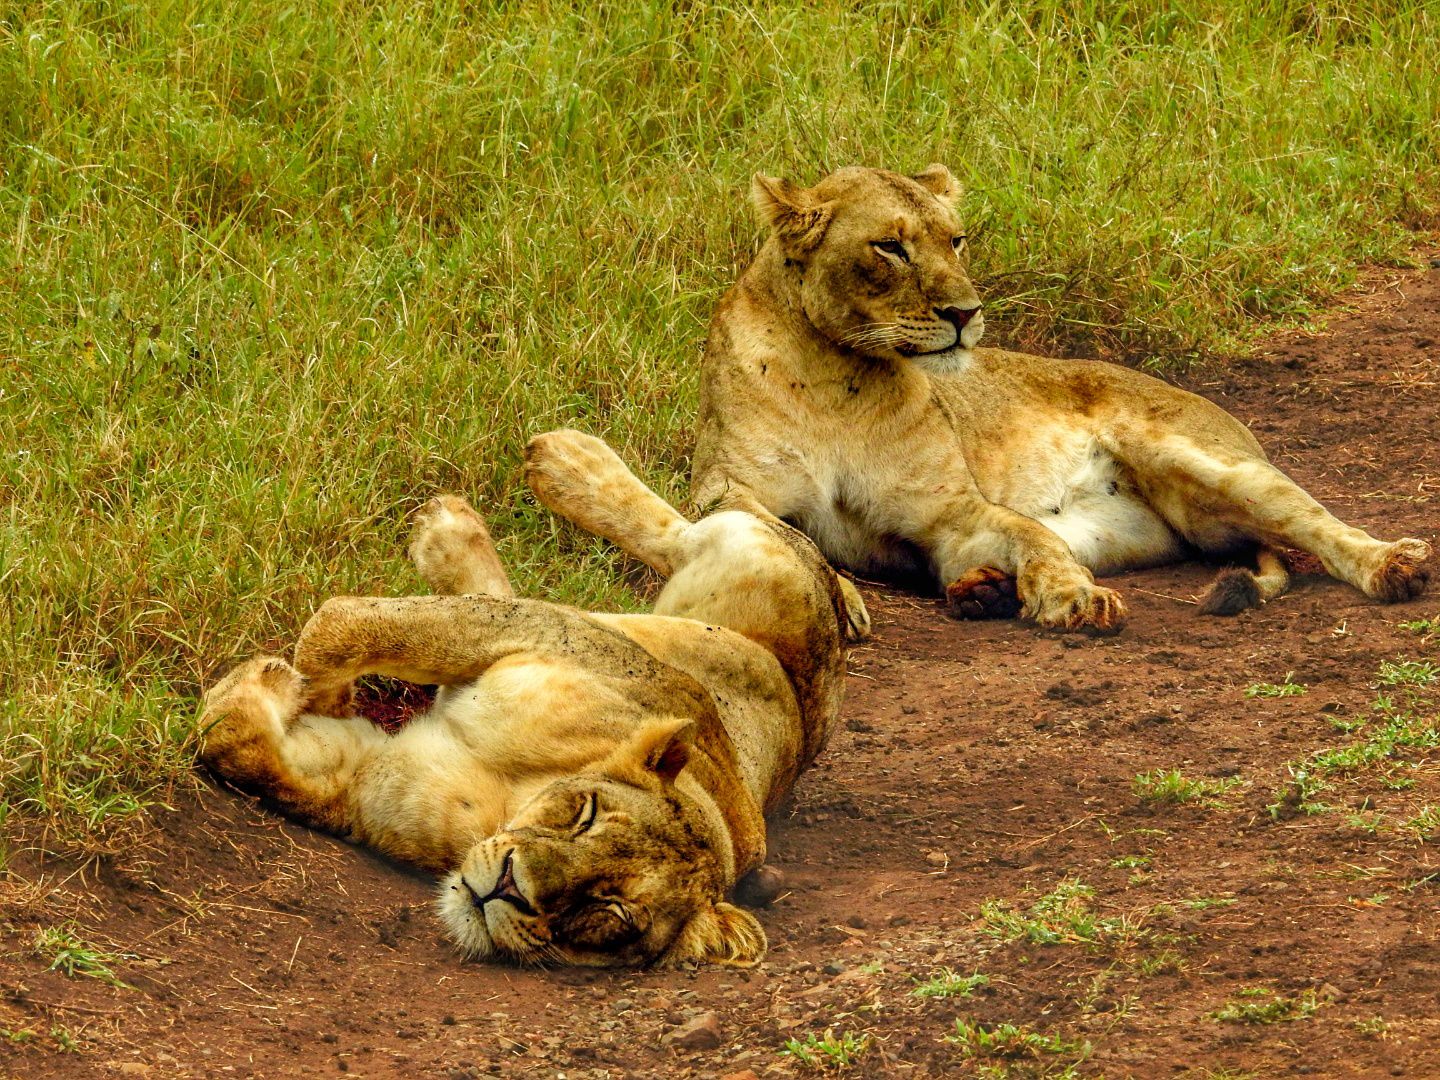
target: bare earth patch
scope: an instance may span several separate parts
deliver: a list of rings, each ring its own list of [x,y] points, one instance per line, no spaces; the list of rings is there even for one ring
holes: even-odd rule
[[[787,891],[763,917],[773,949],[759,970],[632,973],[519,970],[460,962],[442,941],[428,907],[433,885],[345,845],[283,823],[242,797],[208,787],[176,801],[134,845],[82,867],[11,853],[16,876],[0,883],[0,1077],[384,1076],[693,1077],[801,1075],[826,1062],[859,1076],[1037,1075],[1440,1076],[1440,864],[1431,841],[1440,828],[1440,757],[1427,743],[1440,715],[1440,684],[1424,675],[1440,648],[1418,623],[1440,615],[1440,594],[1386,608],[1329,579],[1302,576],[1286,598],[1232,620],[1202,619],[1188,603],[1214,572],[1193,564],[1120,577],[1132,621],[1116,639],[1053,636],[1013,623],[959,623],[943,617],[943,602],[881,587],[867,588],[877,640],[851,654],[852,679],[840,732],[772,829],[772,863],[786,874]],[[1440,515],[1440,271],[1398,276],[1319,335],[1284,335],[1261,356],[1189,381],[1251,424],[1278,463],[1341,516],[1385,536],[1435,539]]]

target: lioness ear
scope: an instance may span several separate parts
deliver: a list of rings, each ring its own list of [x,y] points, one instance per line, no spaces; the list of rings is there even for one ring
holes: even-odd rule
[[[761,924],[752,914],[727,902],[720,902],[697,913],[685,926],[660,961],[661,965],[669,966],[688,962],[752,968],[764,958],[767,948],[767,940]]]
[[[930,191],[948,206],[953,207],[962,193],[961,187],[947,166],[939,163],[932,163],[919,173],[913,175],[912,179]]]
[[[815,203],[806,191],[787,180],[766,176],[756,173],[752,183],[752,196],[760,221],[769,227],[787,248],[798,254],[805,254],[817,247],[831,218],[832,208],[829,203]]]
[[[690,743],[695,726],[692,720],[670,719],[648,723],[641,727],[606,760],[604,771],[611,772],[635,770],[656,775],[666,782],[673,782],[689,761]]]

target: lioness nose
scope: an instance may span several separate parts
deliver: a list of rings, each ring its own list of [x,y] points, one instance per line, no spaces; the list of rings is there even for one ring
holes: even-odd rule
[[[972,307],[965,308],[954,306],[935,309],[936,316],[950,323],[955,327],[957,335],[980,309],[981,305],[977,304]]]

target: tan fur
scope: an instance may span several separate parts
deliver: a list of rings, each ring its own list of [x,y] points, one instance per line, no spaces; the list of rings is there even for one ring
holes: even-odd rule
[[[951,587],[958,614],[1008,613],[993,572],[1014,577],[1022,614],[1045,627],[1113,632],[1125,621],[1123,600],[1092,576],[1176,560],[1188,544],[1215,555],[1260,548],[1261,573],[1220,583],[1207,608],[1216,612],[1268,599],[1283,590],[1287,576],[1272,549],[1293,547],[1314,553],[1330,573],[1382,601],[1405,599],[1424,591],[1431,548],[1418,539],[1384,543],[1336,519],[1271,464],[1247,428],[1214,404],[1138,372],[1105,363],[1056,360],[975,346],[983,330],[979,301],[963,267],[954,178],[938,164],[912,178],[868,168],[845,168],[809,188],[757,176],[754,202],[772,234],[749,269],[722,300],[711,324],[702,373],[701,412],[693,476],[694,502],[776,515],[808,533],[834,563],[857,572],[921,572]]]
[[[293,664],[263,655],[241,665],[207,693],[201,722],[203,759],[219,773],[275,802],[286,813],[444,877],[438,909],[451,936],[471,955],[592,965],[704,962],[750,965],[764,956],[765,936],[755,917],[723,900],[728,889],[765,859],[764,812],[776,806],[828,737],[842,691],[844,606],[837,579],[813,544],[788,526],[731,510],[691,523],[642,485],[603,442],[575,432],[556,432],[533,439],[527,452],[527,481],[543,503],[670,575],[651,615],[602,615],[514,597],[481,519],[463,499],[443,495],[421,512],[409,549],[422,576],[443,595],[398,598],[342,597],[325,602],[301,632]],[[390,737],[349,710],[353,680],[372,672],[440,687],[433,707]]]

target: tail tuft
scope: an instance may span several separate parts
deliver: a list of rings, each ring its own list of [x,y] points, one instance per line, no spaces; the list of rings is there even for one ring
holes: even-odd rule
[[[1199,609],[1202,614],[1218,616],[1233,616],[1247,609],[1259,607],[1262,602],[1261,587],[1252,571],[1241,568],[1230,568],[1223,571],[1215,580],[1200,600]]]
[[[1230,568],[1222,571],[1200,600],[1200,612],[1207,615],[1230,616],[1250,608],[1256,608],[1282,595],[1289,586],[1289,576],[1285,559],[1279,551],[1267,546],[1261,546],[1255,551],[1256,572],[1243,568]]]

